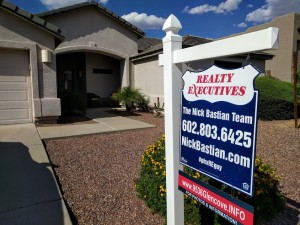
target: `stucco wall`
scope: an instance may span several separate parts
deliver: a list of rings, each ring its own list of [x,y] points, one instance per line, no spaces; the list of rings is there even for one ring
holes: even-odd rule
[[[91,7],[80,8],[65,12],[44,17],[48,21],[56,25],[67,32],[64,42],[59,45],[56,50],[57,53],[76,51],[87,51],[100,53],[121,60],[121,69],[120,71],[122,79],[122,86],[129,86],[129,57],[138,52],[138,43],[137,45],[138,35],[126,27],[99,10],[94,6],[89,6]]]
[[[299,16],[297,16],[297,24],[295,24],[295,13],[291,13],[283,16],[278,17],[268,23],[262,24],[262,25],[249,28],[246,32],[251,32],[263,29],[270,27],[275,27],[279,28],[279,50],[273,50],[265,51],[274,55],[274,59],[266,61],[266,70],[270,70],[271,75],[275,77],[284,81],[291,82],[292,80],[292,66],[293,60],[292,56],[294,51],[296,51],[296,44],[297,40],[295,40],[295,32],[297,32],[295,29],[300,26]],[[298,38],[299,41],[299,35]]]
[[[55,46],[55,41],[54,36],[35,25],[34,25],[27,21],[20,18],[13,14],[2,9],[0,9],[0,47],[8,49],[19,49],[28,50],[30,59],[30,68],[33,109],[33,117],[43,117],[56,116],[60,115],[60,101],[57,97],[56,80],[56,61],[54,52]],[[41,49],[45,49],[50,51],[52,55],[52,63],[42,63],[41,56]]]
[[[120,87],[120,63],[118,60],[102,55],[91,53],[86,53],[86,74],[87,92],[96,94],[103,98],[110,97],[112,93],[116,92]],[[98,73],[94,73],[93,69],[112,69],[112,74]]]
[[[103,13],[94,7],[85,7],[66,12],[45,17],[46,20],[56,25],[66,32],[65,40],[58,47],[58,49],[70,46],[81,46],[79,45],[89,46],[95,44],[99,49],[108,50],[113,53],[115,52],[116,57],[119,53],[121,57],[125,55],[129,56],[137,52],[138,48],[137,41],[138,38],[136,34]]]
[[[150,98],[150,104],[153,105],[156,101],[157,103],[157,97],[159,97],[161,101],[162,102],[163,102],[164,90],[163,85],[164,87],[163,76],[163,67],[159,67],[158,58],[158,56],[154,56],[152,57],[136,61],[133,62],[133,86],[136,88],[140,89],[143,94]]]

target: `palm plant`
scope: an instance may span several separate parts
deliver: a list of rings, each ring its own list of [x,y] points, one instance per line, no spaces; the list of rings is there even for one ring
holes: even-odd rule
[[[112,97],[113,100],[116,100],[120,102],[121,103],[125,104],[126,110],[129,112],[131,112],[135,107],[137,105],[143,100],[145,99],[144,95],[140,92],[140,90],[135,88],[129,87],[123,87],[123,88],[118,91],[118,92],[113,94]]]

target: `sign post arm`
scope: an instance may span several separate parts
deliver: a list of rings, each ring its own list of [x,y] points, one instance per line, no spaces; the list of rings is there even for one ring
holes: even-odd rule
[[[277,28],[271,27],[266,29],[254,32],[236,36],[229,38],[218,40],[212,42],[183,49],[174,52],[174,63],[181,63],[194,61],[199,60],[203,60],[215,58],[235,55],[252,52],[273,49],[278,49],[279,45],[278,36],[279,29]]]
[[[164,80],[165,124],[165,140],[166,162],[166,179],[167,201],[167,225],[184,225],[184,205],[183,194],[178,189],[178,171],[183,168],[179,163],[180,117],[180,100],[182,84],[181,71],[174,63],[174,51],[182,48],[182,37],[178,35],[178,31],[181,29],[181,25],[178,19],[174,15],[170,15],[164,24],[163,29],[166,33],[166,35],[163,39],[164,63]]]

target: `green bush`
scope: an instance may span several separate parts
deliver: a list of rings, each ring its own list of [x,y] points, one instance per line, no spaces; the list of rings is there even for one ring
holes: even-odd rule
[[[146,98],[140,91],[140,90],[135,88],[129,87],[124,87],[112,95],[112,99],[120,102],[121,103],[125,104],[126,108],[127,111],[129,112],[136,108],[137,106],[142,107],[143,110],[147,110],[145,109],[149,106],[146,106],[149,102]]]
[[[293,119],[294,117],[294,103],[286,100],[276,98],[269,96],[264,95],[260,95],[259,108],[258,115],[259,119],[264,120],[284,120]],[[298,104],[298,118],[300,114],[300,104]]]
[[[284,200],[283,196],[279,190],[279,178],[270,165],[263,163],[261,159],[257,156],[255,166],[255,195],[252,199],[242,193],[235,191],[231,188],[220,183],[191,169],[185,167],[184,171],[191,176],[202,181],[214,186],[255,207],[255,224],[259,224],[263,220],[270,219],[284,207]],[[166,218],[166,185],[165,180],[166,176],[165,165],[165,137],[164,136],[156,142],[148,146],[142,156],[140,176],[136,183],[136,188],[140,198],[144,199],[145,203],[151,208],[154,213],[159,213]],[[229,224],[228,222],[186,195],[184,195],[185,203],[185,224],[194,225],[200,225],[198,224],[208,225]]]
[[[258,115],[260,119],[265,120],[277,120],[294,119],[294,102],[293,85],[294,84],[267,77],[260,77],[255,80],[255,85],[259,92],[259,108]],[[300,98],[299,94],[297,99],[298,105],[298,118],[300,115]]]
[[[70,91],[71,90],[65,90],[61,92],[60,91],[59,95],[61,102],[62,115],[68,115],[76,113],[80,113],[85,114],[86,108],[83,98],[79,93]]]
[[[146,96],[142,94],[141,95],[138,101],[138,106],[139,110],[144,111],[142,112],[147,112],[149,111],[149,107],[150,99],[148,98],[146,98]]]

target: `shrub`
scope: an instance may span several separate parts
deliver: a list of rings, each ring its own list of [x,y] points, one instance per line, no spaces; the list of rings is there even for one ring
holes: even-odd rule
[[[60,91],[59,96],[61,100],[62,115],[67,115],[76,113],[80,113],[85,114],[86,108],[83,98],[79,93],[70,91],[71,90],[65,90],[61,92]]]
[[[142,112],[147,112],[149,111],[149,107],[150,99],[145,97],[142,93],[138,101],[138,106],[139,110],[144,111]]]
[[[293,89],[293,85],[294,84],[267,77],[260,77],[255,80],[256,87],[259,91],[259,108],[258,115],[260,119],[265,120],[281,120],[290,119],[294,118],[294,108]],[[300,111],[299,113],[300,105],[300,97],[299,94],[297,99],[298,105],[298,118],[300,115]]]
[[[271,218],[283,208],[284,204],[284,200],[283,196],[279,190],[279,178],[270,165],[263,163],[261,159],[257,156],[255,164],[255,196],[251,198],[237,191],[216,181],[189,168],[185,167],[184,171],[195,178],[214,186],[255,207],[255,224],[259,223],[263,220]],[[136,187],[139,197],[143,199],[147,205],[151,208],[154,213],[159,213],[166,218],[166,185],[165,180],[166,176],[165,165],[165,139],[163,134],[162,138],[147,147],[143,155],[142,154],[140,176],[136,183]],[[218,216],[208,209],[186,195],[184,196],[185,204],[185,223],[190,225],[197,224],[209,225],[228,224],[228,222]]]
[[[137,89],[130,87],[124,87],[112,95],[112,99],[115,100],[119,101],[121,103],[125,104],[126,108],[126,109],[129,113],[131,111],[140,104],[140,106],[142,106],[145,110],[145,104],[148,104],[146,99],[144,95],[141,93],[139,89]]]
[[[293,119],[294,117],[294,103],[289,101],[272,97],[273,96],[260,95],[259,107],[258,116],[261,120],[284,120]],[[298,104],[298,118],[300,115],[300,104]]]

